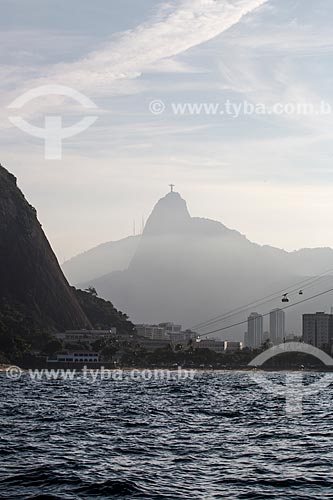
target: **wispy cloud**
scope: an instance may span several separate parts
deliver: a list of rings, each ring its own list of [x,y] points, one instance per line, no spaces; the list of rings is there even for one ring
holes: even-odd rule
[[[184,0],[169,3],[148,21],[134,29],[118,35],[117,39],[107,42],[101,47],[75,62],[55,65],[50,68],[35,82],[28,82],[28,85],[34,84],[59,83],[77,88],[81,90],[88,89],[97,93],[108,93],[112,91],[112,83],[121,79],[134,78],[140,75],[142,69],[158,61],[175,56],[195,46],[214,38],[238,22],[245,15],[264,4],[268,0]]]

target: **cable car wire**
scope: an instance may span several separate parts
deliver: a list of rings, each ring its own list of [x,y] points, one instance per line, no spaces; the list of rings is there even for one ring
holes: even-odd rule
[[[248,320],[247,319],[224,327],[223,327],[201,334],[198,335],[197,338],[205,337],[206,336],[215,333],[219,332],[238,326],[245,324],[247,324]],[[330,289],[319,293],[301,300],[295,303],[287,304],[289,305],[279,308],[282,310],[297,306],[298,305],[318,297],[333,291],[333,288]],[[267,317],[270,313],[270,311],[265,313],[261,314],[262,317]]]
[[[257,300],[244,305],[221,314],[208,320],[204,322],[199,323],[191,327],[191,330],[202,329],[219,322],[230,318],[254,306],[260,306],[279,298],[286,289],[291,290],[286,294],[291,294],[298,291],[299,295],[303,295],[304,291],[312,286],[323,278],[328,273],[333,271],[333,269],[330,269],[314,277],[309,278],[298,282],[285,288]],[[302,294],[300,294],[299,289],[300,286],[302,286]],[[330,276],[326,276],[326,278],[330,278]]]

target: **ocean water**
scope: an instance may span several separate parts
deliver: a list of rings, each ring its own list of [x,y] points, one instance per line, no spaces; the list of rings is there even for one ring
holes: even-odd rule
[[[333,442],[332,385],[303,400],[303,414],[286,414],[285,398],[274,396],[241,372],[219,373],[198,373],[193,380],[99,381],[93,384],[81,379],[70,381],[32,381],[26,374],[18,381],[7,380],[5,373],[0,374],[1,401],[0,422],[0,499],[7,499],[130,499],[134,498],[159,500],[194,499],[333,499]],[[268,377],[275,383],[283,383],[285,373],[269,373]],[[321,374],[307,374],[305,384],[317,379]]]

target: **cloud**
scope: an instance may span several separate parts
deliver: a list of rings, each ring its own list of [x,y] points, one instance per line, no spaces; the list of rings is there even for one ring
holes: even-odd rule
[[[142,69],[161,60],[175,56],[195,46],[214,38],[238,22],[245,15],[264,4],[267,0],[183,0],[179,2],[172,2],[162,9],[146,23],[140,25],[134,29],[120,34],[117,39],[106,43],[101,47],[73,63],[58,64],[51,67],[36,85],[48,83],[59,83],[77,88],[82,91],[86,89],[95,93],[109,94],[112,90],[112,82],[128,78],[134,78],[140,75]],[[35,82],[29,82],[30,87]]]
[[[287,113],[271,116],[269,120],[271,125],[283,125],[287,134],[294,128],[296,135],[302,134],[307,142],[309,132],[323,139],[327,136],[327,131],[331,129],[333,121],[333,114],[320,112],[321,102],[332,104],[332,92],[327,83],[331,78],[331,65],[327,65],[328,52],[333,50],[333,36],[323,25],[322,20],[318,14],[312,15],[311,23],[300,20],[287,20],[282,16],[283,4],[276,3],[274,16],[263,16],[268,6],[260,11],[260,15],[250,18],[247,23],[243,23],[220,38],[224,48],[223,57],[215,58],[219,73],[220,87],[231,95],[234,101],[246,100],[271,106],[278,103],[284,106],[315,106],[315,113]],[[216,46],[209,49],[216,51]]]
[[[103,98],[121,93],[133,94],[139,91],[133,83],[144,71],[149,71],[149,67],[153,68],[155,64],[184,71],[184,67],[174,62],[168,65],[167,60],[217,36],[238,22],[245,15],[264,4],[267,0],[174,0],[163,7],[149,20],[133,29],[119,34],[110,41],[105,42],[104,45],[73,62],[24,68],[24,78],[19,77],[15,81],[19,68],[5,67],[5,78],[1,84],[3,89],[1,101],[4,109],[0,115],[2,128],[8,128],[8,118],[7,105],[19,95],[33,88],[51,84],[65,85],[87,94],[91,98],[98,97]],[[53,96],[48,98],[38,99],[31,102],[21,113],[24,118],[35,116],[42,120],[43,116],[54,109],[55,102],[59,113],[62,107],[62,115],[71,115],[75,110],[71,101],[65,98],[57,99]]]

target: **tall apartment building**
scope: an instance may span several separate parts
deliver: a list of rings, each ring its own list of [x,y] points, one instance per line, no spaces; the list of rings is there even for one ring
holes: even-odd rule
[[[316,347],[321,348],[333,345],[333,314],[329,314],[322,312],[317,312],[310,314],[303,314],[303,341]]]
[[[282,342],[285,337],[285,312],[278,308],[271,311],[269,319],[270,323],[270,339],[274,344],[278,344]]]
[[[258,348],[262,345],[263,341],[263,316],[253,311],[248,318],[248,330],[246,336],[246,346],[252,349]]]

